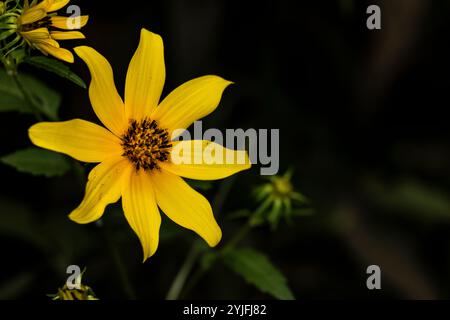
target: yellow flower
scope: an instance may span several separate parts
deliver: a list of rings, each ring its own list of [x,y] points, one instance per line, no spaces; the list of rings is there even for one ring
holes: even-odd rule
[[[217,76],[210,75],[197,78],[182,84],[159,103],[165,80],[165,71],[163,43],[159,36],[142,28],[140,43],[131,61],[127,72],[124,103],[115,87],[112,68],[106,59],[92,48],[84,46],[75,48],[75,52],[88,65],[92,78],[89,90],[90,99],[95,113],[107,129],[81,119],[52,123],[38,123],[29,129],[29,137],[35,145],[67,154],[80,161],[99,163],[89,174],[85,196],[80,206],[68,216],[77,223],[90,223],[100,218],[108,204],[116,202],[122,196],[122,205],[126,219],[141,241],[145,260],[156,252],[158,244],[161,219],[158,207],[171,219],[178,224],[197,233],[211,246],[217,245],[221,238],[221,230],[216,222],[209,202],[200,194],[191,188],[181,177],[200,180],[221,179],[251,167],[246,151],[232,151],[210,141],[172,141],[171,136],[174,131],[187,128],[195,121],[213,112],[219,104],[224,89],[231,83]],[[175,150],[183,150],[188,157],[206,156],[204,151],[212,146],[217,152],[229,153],[234,157],[244,159],[243,164],[232,163],[228,164],[213,163],[207,159],[198,163],[176,164],[173,158]]]
[[[58,288],[58,292],[55,294],[47,295],[53,299],[51,300],[99,300],[95,295],[91,288],[90,287],[83,284],[81,284],[79,289],[69,289],[66,283],[62,288]]]
[[[88,16],[83,16],[72,18],[68,17],[58,16],[52,13],[62,8],[68,4],[71,0],[44,0],[39,3],[33,4],[30,7],[27,0],[22,13],[18,20],[18,32],[30,46],[39,50],[45,55],[49,54],[59,59],[70,63],[74,62],[73,54],[68,50],[60,47],[58,40],[84,39],[85,37],[80,31],[60,31],[63,30],[76,30],[80,29],[86,25],[88,20]]]
[[[46,295],[54,300],[100,300],[96,296],[92,289],[88,286],[82,283],[82,277],[84,272],[77,277],[75,282],[78,286],[73,288],[69,287],[67,283],[62,287],[58,289],[58,293]]]

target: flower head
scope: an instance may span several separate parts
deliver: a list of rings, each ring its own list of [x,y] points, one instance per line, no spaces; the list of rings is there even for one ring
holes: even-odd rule
[[[25,44],[32,48],[40,50],[45,55],[51,55],[59,59],[70,63],[74,62],[73,54],[68,50],[60,47],[58,40],[85,39],[84,35],[81,32],[73,30],[79,30],[87,24],[88,16],[70,17],[58,16],[55,12],[66,6],[71,0],[51,0],[33,1],[31,4],[26,0],[23,7],[17,4],[13,9],[10,18],[10,27],[9,32],[16,33],[16,36],[7,46],[9,50],[8,53]]]
[[[59,288],[57,293],[47,295],[54,300],[98,300],[98,299],[92,289],[88,286],[82,283],[82,279],[84,271],[76,279],[77,288],[69,288],[66,282],[63,287]]]
[[[106,59],[92,48],[84,46],[75,48],[75,52],[88,65],[92,78],[89,90],[90,99],[95,113],[107,129],[89,122],[77,119],[65,122],[39,123],[29,129],[29,137],[35,145],[67,154],[80,161],[100,163],[90,172],[83,202],[68,216],[74,221],[80,223],[90,223],[101,217],[107,205],[122,199],[122,205],[126,219],[141,241],[144,253],[144,260],[155,253],[158,244],[161,219],[159,209],[176,223],[197,233],[211,246],[215,246],[221,239],[221,231],[215,219],[209,202],[200,194],[191,188],[181,177],[202,180],[222,179],[251,166],[246,152],[230,150],[210,141],[174,141],[174,133],[181,129],[186,129],[195,121],[213,112],[219,104],[223,91],[231,82],[212,75],[196,78],[181,85],[160,102],[160,98],[165,80],[165,68],[162,38],[142,28],[139,45],[131,61],[127,72],[124,102],[117,91],[114,82],[112,68]],[[210,162],[212,154],[230,155],[235,159],[244,159],[239,162]],[[189,158],[201,157],[204,161],[198,162],[180,163],[174,160],[179,151]],[[214,152],[204,153],[212,148]]]
[[[58,288],[58,292],[56,294],[50,295],[49,295],[52,299],[53,300],[98,300],[90,287],[83,284],[82,283],[80,289],[68,289],[67,285],[64,285],[62,288]]]

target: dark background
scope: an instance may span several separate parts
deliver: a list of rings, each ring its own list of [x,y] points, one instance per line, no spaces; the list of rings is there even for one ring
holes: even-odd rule
[[[117,86],[121,93],[129,61],[138,44],[140,28],[144,27],[161,35],[164,39],[167,75],[163,96],[183,82],[204,74],[217,74],[235,82],[226,92],[219,108],[204,121],[204,127],[233,128],[279,128],[281,173],[289,167],[295,168],[294,183],[297,189],[312,200],[313,215],[295,219],[292,227],[282,223],[276,232],[264,227],[252,231],[243,244],[264,251],[286,276],[296,298],[450,298],[450,176],[447,114],[450,62],[450,3],[444,0],[328,1],[260,1],[166,0],[136,2],[74,1],[91,20],[83,30],[88,39],[72,44],[93,46],[109,60],[114,69]],[[45,294],[54,292],[65,283],[67,265],[76,264],[87,268],[85,280],[101,298],[128,298],[105,238],[110,238],[121,257],[138,298],[164,298],[170,284],[187,253],[194,235],[165,221],[158,253],[142,265],[140,245],[120,212],[120,205],[109,206],[101,225],[77,225],[65,217],[82,199],[84,184],[73,172],[63,177],[51,179],[29,176],[1,165],[0,206],[0,299],[29,298],[46,299]],[[188,298],[269,298],[224,267],[217,267],[202,278],[189,294]],[[226,213],[243,207],[251,209],[255,205],[248,193],[261,181],[258,165],[237,176],[218,218],[226,242],[243,222],[226,220]],[[60,119],[81,118],[96,121],[86,91],[64,80],[40,73],[47,84],[63,93]],[[30,145],[26,130],[34,121],[32,116],[2,114],[0,121],[1,155]],[[382,291],[369,291],[366,287],[366,267],[372,264],[380,265],[382,272]],[[366,28],[366,7],[378,3],[382,10],[382,30],[370,31]],[[87,81],[90,75],[81,60],[76,59],[73,69]],[[221,181],[204,194],[213,202]]]

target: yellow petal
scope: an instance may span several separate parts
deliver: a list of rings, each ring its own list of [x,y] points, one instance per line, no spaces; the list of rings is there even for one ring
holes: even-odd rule
[[[127,74],[125,92],[125,105],[128,118],[137,120],[141,119],[145,116],[149,116],[158,104],[163,88],[165,80],[165,72],[164,57],[163,42],[160,36],[142,28],[140,41],[139,45],[130,63]]]
[[[51,12],[60,10],[61,9],[67,5],[70,1],[71,0],[52,0],[50,4],[47,9],[47,12]]]
[[[112,157],[97,165],[89,174],[84,198],[79,207],[74,210],[69,216],[70,219],[78,223],[83,224],[89,223],[98,220],[102,215],[106,206],[119,200],[122,188],[129,174],[131,167],[128,161],[122,157]]]
[[[85,39],[85,37],[81,32],[75,31],[51,31],[50,34],[53,39],[58,40],[64,40],[81,39]]]
[[[42,1],[35,5],[30,8],[33,9],[42,9],[46,11],[47,12],[49,7],[57,0],[42,0]]]
[[[84,120],[77,119],[63,122],[43,122],[33,125],[28,131],[31,141],[37,146],[54,151],[66,154],[80,161],[87,162],[100,162],[112,156],[120,156],[123,152],[120,139],[104,128],[93,123]]]
[[[163,162],[159,165],[164,169],[174,174],[191,179],[204,180],[209,180],[222,179],[241,171],[251,168],[251,164],[246,151],[228,149],[214,142],[201,140],[195,141],[177,141],[172,143],[171,162]]]
[[[161,103],[151,117],[161,123],[159,125],[173,132],[177,129],[186,129],[195,121],[211,113],[218,106],[224,89],[232,83],[217,76],[204,76],[187,82],[180,86],[169,94]]]
[[[105,126],[118,136],[121,136],[124,132],[128,125],[125,116],[125,112],[123,102],[116,89],[113,77],[113,71],[108,61],[100,54],[92,48],[86,46],[82,46],[74,49],[76,53],[87,65],[90,71],[92,79],[89,89],[89,94],[91,103],[96,114]]]
[[[28,41],[34,45],[39,44],[46,44],[58,48],[59,46],[58,42],[53,39],[52,38],[47,28],[39,28],[30,31],[22,32],[21,31],[21,35]]]
[[[149,174],[143,170],[131,170],[129,181],[123,185],[122,196],[122,204],[125,216],[131,227],[139,238],[143,248],[144,261],[155,253],[158,246],[161,217],[157,206],[155,197]]]
[[[80,29],[86,25],[89,19],[89,16],[85,15],[85,16],[74,17],[70,17],[56,16],[51,17],[51,25],[56,28],[67,30],[69,30]]]
[[[217,245],[220,240],[222,235],[221,230],[216,221],[213,214],[212,209],[207,199],[193,189],[180,177],[163,170],[152,172],[151,177],[156,197],[157,204],[170,219],[181,226],[194,231],[206,241],[210,247]]]
[[[69,63],[73,63],[74,62],[74,58],[72,53],[68,50],[63,48],[55,47],[55,46],[44,43],[40,43],[35,45],[38,49],[44,53],[50,54],[51,55],[58,59],[62,60]]]
[[[49,54],[59,59],[70,63],[74,63],[74,58],[72,53],[66,49],[60,48],[59,43],[53,39],[49,32],[47,28],[40,28],[25,32],[21,32],[21,35],[34,47],[40,50],[45,55]]]
[[[46,17],[47,13],[44,9],[34,8],[30,8],[32,9],[26,10],[24,12],[19,19],[19,24],[22,25],[30,24],[40,20]]]

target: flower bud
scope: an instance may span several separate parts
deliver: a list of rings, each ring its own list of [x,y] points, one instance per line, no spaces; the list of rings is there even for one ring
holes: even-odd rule
[[[266,222],[268,222],[274,230],[277,227],[279,222],[283,217],[288,221],[290,221],[292,216],[297,215],[300,206],[307,204],[309,202],[305,197],[295,190],[291,182],[292,175],[292,171],[288,170],[284,175],[280,176],[276,175],[269,178],[269,182],[263,184],[256,188],[254,192],[257,200],[260,204],[251,220],[251,224],[256,225]]]

